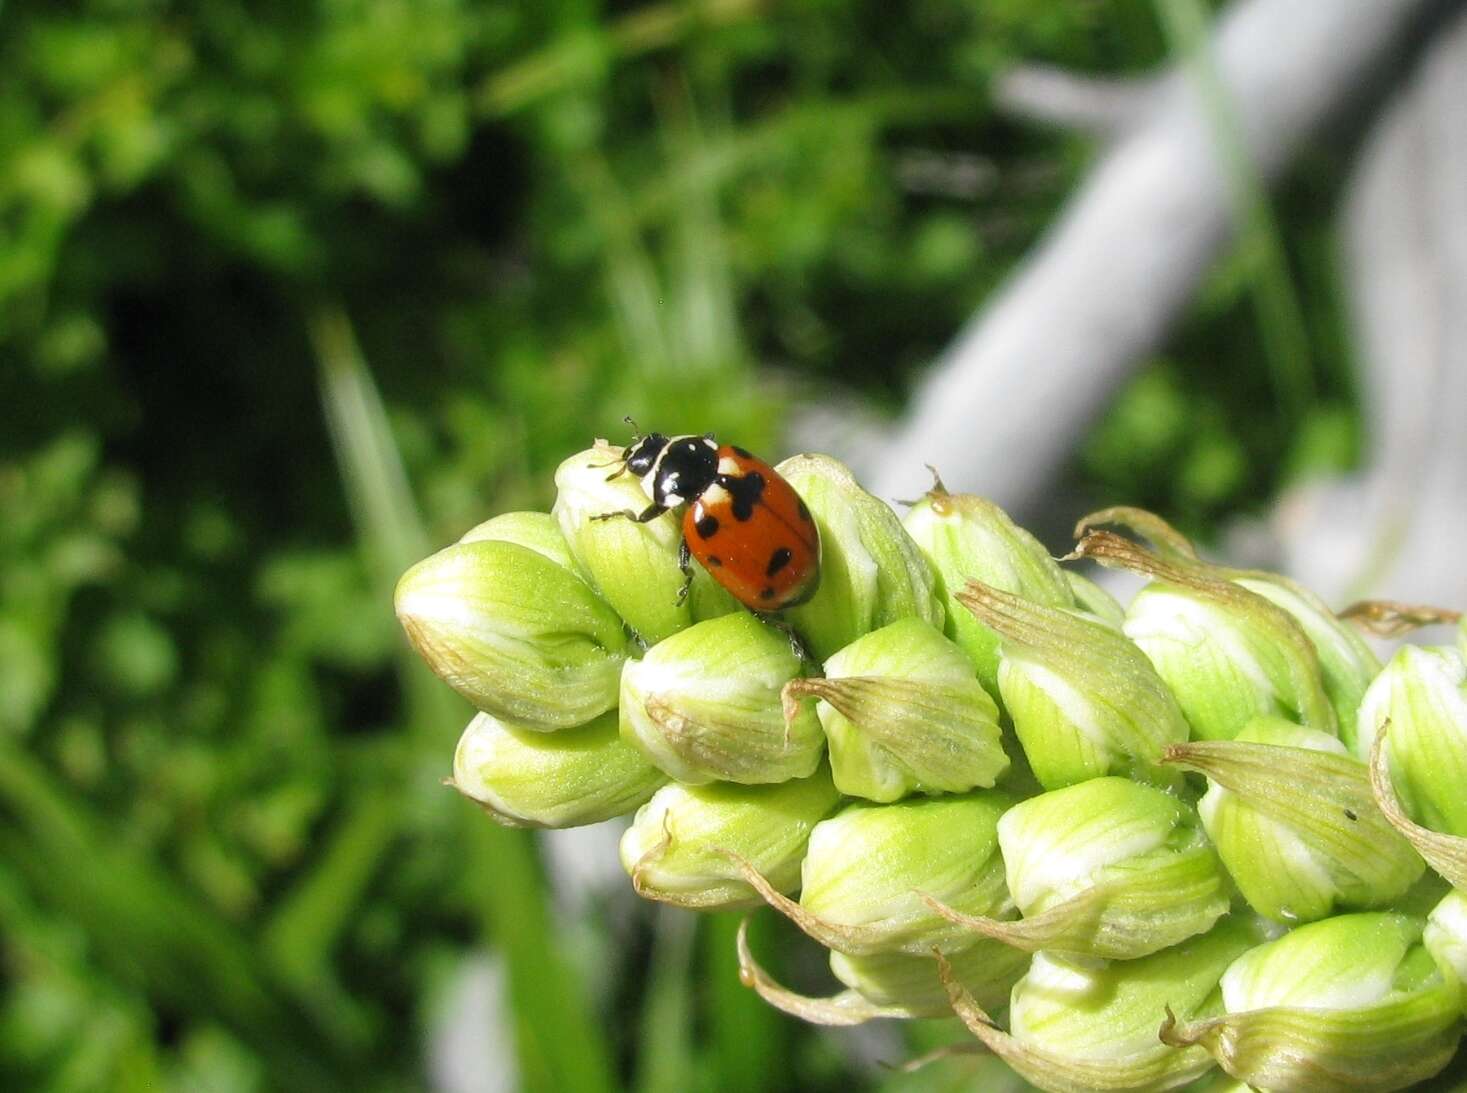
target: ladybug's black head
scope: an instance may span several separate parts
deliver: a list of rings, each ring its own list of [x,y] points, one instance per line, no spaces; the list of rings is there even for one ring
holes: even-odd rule
[[[670,508],[693,500],[698,497],[714,482],[718,472],[718,444],[709,436],[679,436],[667,441],[654,464],[651,492],[652,500],[661,507]]]
[[[654,432],[636,441],[625,453],[625,464],[627,471],[640,478],[650,472],[659,455],[668,443],[668,437]]]

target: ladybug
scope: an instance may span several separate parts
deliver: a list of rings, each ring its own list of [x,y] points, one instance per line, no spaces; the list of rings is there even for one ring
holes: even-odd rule
[[[685,600],[692,581],[691,559],[695,558],[717,582],[743,604],[756,612],[772,612],[809,600],[819,583],[820,543],[818,529],[806,504],[775,468],[739,446],[721,445],[710,435],[669,437],[655,432],[633,440],[612,478],[626,471],[640,478],[652,503],[640,513],[629,510],[602,514],[595,519],[626,518],[646,523],[684,504],[679,563],[685,578],[677,602]]]

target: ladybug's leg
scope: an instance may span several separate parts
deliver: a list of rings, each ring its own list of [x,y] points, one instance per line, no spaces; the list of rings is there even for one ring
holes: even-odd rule
[[[801,661],[815,666],[816,662],[804,644],[803,640],[791,624],[784,620],[770,614],[758,613],[760,618],[767,623],[785,634],[789,641],[791,649]]]
[[[590,518],[597,521],[618,518],[626,518],[638,523],[646,523],[660,516],[668,510],[664,507],[653,503],[640,513],[628,509],[594,515]]]
[[[680,606],[687,598],[694,576],[691,554],[686,538],[681,538],[679,548],[678,563],[684,579],[676,598],[676,604]]]

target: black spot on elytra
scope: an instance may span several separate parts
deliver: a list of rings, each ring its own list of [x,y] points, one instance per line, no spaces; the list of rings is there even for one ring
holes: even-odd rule
[[[716,555],[708,555],[706,559],[706,564],[713,567],[721,567],[723,564],[722,559]]]
[[[786,547],[780,547],[773,552],[766,568],[766,576],[773,577],[792,560],[792,552]]]
[[[719,520],[714,516],[710,514],[702,517],[695,522],[695,528],[699,536],[705,540],[712,538],[719,530]]]
[[[731,446],[732,452],[737,456],[744,459],[752,459],[753,457],[751,453],[742,447],[736,446]]]
[[[801,520],[808,523],[811,522],[811,515],[804,501],[800,498],[798,501],[798,512]]]
[[[719,482],[730,494],[732,511],[736,520],[743,522],[752,518],[754,505],[762,496],[765,486],[765,480],[758,471],[739,476],[720,476]]]
[[[768,601],[773,599],[775,595],[775,588],[766,585],[759,593],[759,597],[761,600]]]

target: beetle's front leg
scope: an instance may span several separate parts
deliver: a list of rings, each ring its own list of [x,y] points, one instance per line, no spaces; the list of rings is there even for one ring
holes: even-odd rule
[[[667,509],[663,506],[653,503],[640,513],[628,509],[594,515],[591,519],[597,521],[608,520],[618,518],[625,518],[637,523],[647,523],[665,513]]]
[[[676,598],[676,605],[681,606],[688,596],[694,576],[691,554],[686,538],[680,540],[678,559],[678,563],[684,579]]]

